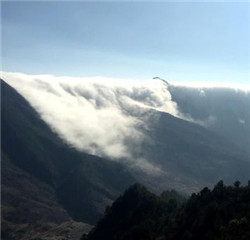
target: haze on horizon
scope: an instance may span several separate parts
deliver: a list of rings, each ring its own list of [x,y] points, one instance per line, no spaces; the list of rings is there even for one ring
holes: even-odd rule
[[[2,70],[9,72],[20,72],[28,74],[50,74],[60,76],[75,76],[88,77],[99,76],[117,78],[148,79],[159,76],[173,83],[180,83],[187,82],[192,85],[199,81],[211,85],[215,83],[241,85],[249,84],[250,69],[249,62],[249,29],[250,3],[244,2],[143,2],[65,2],[61,1],[45,2],[12,2],[2,1]]]

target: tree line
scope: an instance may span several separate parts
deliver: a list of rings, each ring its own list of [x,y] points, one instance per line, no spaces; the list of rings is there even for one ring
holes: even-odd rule
[[[125,191],[126,192],[114,202],[111,207],[107,207],[104,216],[98,223],[96,227],[90,232],[88,236],[83,236],[82,239],[93,240],[190,240],[250,240],[250,180],[247,186],[241,186],[241,182],[237,181],[231,186],[226,186],[223,181],[219,181],[212,190],[206,187],[197,193],[193,193],[189,198],[186,198],[174,190],[169,190],[164,192],[159,196],[152,193],[144,186],[139,184],[135,184]]]

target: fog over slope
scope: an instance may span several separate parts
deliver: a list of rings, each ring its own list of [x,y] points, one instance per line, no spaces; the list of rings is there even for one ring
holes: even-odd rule
[[[97,155],[125,161],[150,170],[159,171],[158,167],[151,164],[147,159],[138,157],[138,153],[142,142],[149,141],[150,136],[146,136],[145,131],[159,115],[155,113],[160,111],[169,113],[177,117],[197,123],[226,137],[246,150],[250,144],[250,91],[246,89],[222,88],[214,88],[210,86],[193,88],[168,85],[160,80],[150,80],[143,82],[131,80],[106,78],[102,77],[88,78],[64,77],[58,77],[50,75],[29,75],[18,73],[11,73],[3,72],[2,78],[24,96],[56,133],[76,149]]]
[[[3,73],[3,79],[12,86],[29,101],[32,106],[39,112],[41,116],[52,128],[57,133],[70,144],[79,150],[83,150],[101,156],[107,156],[114,159],[121,158],[131,161],[134,157],[129,147],[139,148],[141,142],[148,137],[143,134],[143,129],[147,128],[147,119],[152,119],[153,111],[148,110],[157,110],[170,113],[175,116],[178,116],[177,105],[171,99],[171,95],[167,89],[166,84],[158,80],[152,80],[142,83],[130,80],[103,78],[101,77],[89,78],[58,77],[47,75],[34,75],[34,76],[17,73]],[[144,168],[154,168],[144,159],[136,159],[137,162],[144,163]]]

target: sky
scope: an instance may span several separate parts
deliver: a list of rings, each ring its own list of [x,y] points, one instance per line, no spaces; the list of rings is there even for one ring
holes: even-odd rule
[[[250,84],[250,22],[250,2],[244,2],[146,2],[65,2],[61,1],[53,2],[20,2],[3,1],[1,5],[2,45],[2,70],[9,72],[21,72],[27,74],[50,74],[58,76],[74,76],[91,77],[98,76],[119,78],[148,79],[158,76],[167,80],[171,83],[180,82],[220,82]]]

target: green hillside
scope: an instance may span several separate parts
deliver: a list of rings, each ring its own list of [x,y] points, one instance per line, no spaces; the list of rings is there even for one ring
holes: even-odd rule
[[[235,182],[234,186],[225,186],[221,180],[215,186],[212,190],[205,188],[198,193],[193,195],[184,202],[181,196],[177,194],[166,197],[154,195],[143,186],[139,185],[133,185],[107,209],[105,216],[99,222],[96,227],[92,230],[88,236],[83,236],[82,239],[93,240],[174,240],[185,239],[196,240],[200,239],[209,240],[245,240],[250,239],[250,185],[241,187],[239,181]]]

